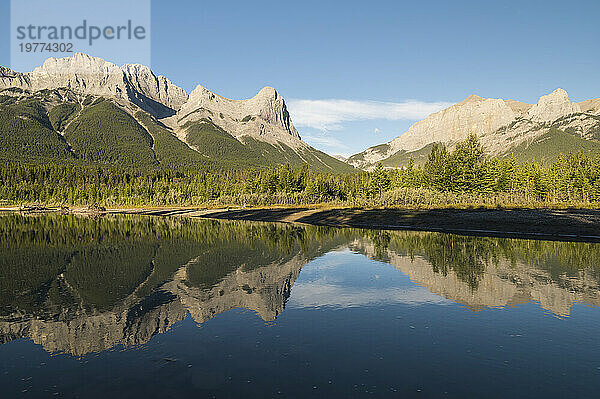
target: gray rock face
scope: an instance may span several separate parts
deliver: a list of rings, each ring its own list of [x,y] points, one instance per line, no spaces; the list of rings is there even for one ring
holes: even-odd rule
[[[16,78],[19,74],[15,72],[8,68],[0,66],[0,82],[3,82],[2,78],[3,79],[7,79],[6,82],[8,82],[8,79],[12,78]]]
[[[475,311],[487,308],[501,308],[529,302],[538,302],[541,308],[561,317],[569,316],[574,305],[580,303],[600,307],[600,286],[594,272],[586,269],[581,270],[574,276],[553,276],[549,271],[541,269],[532,262],[519,261],[514,264],[509,259],[500,259],[497,263],[491,262],[485,265],[485,270],[476,288],[472,287],[452,270],[446,273],[436,272],[429,261],[424,256],[409,256],[386,249],[387,262],[406,275],[416,284],[425,287],[429,291],[466,306]],[[377,259],[375,246],[367,241],[356,241],[349,246],[354,250]]]
[[[561,117],[581,112],[581,107],[577,104],[571,103],[571,102],[566,91],[559,88],[553,92],[540,98],[537,104],[532,107],[525,116],[526,119],[537,122],[546,122],[553,121]]]
[[[139,64],[125,64],[121,69],[130,85],[138,92],[143,93],[150,98],[175,110],[179,110],[183,104],[187,101],[188,95],[184,90],[173,84],[165,76],[155,76],[153,72],[147,67]]]
[[[469,134],[477,134],[488,152],[493,155],[499,154],[526,141],[531,140],[548,132],[549,128],[564,124],[562,120],[571,118],[569,128],[580,133],[583,138],[588,138],[591,131],[597,127],[598,121],[591,116],[600,112],[600,100],[588,100],[579,104],[571,102],[566,91],[560,88],[540,98],[537,104],[533,105],[513,100],[487,99],[473,95],[453,106],[433,114],[411,126],[408,131],[385,145],[374,147],[352,157],[349,162],[354,166],[368,169],[378,162],[390,157],[400,151],[412,152],[420,149],[431,143],[438,142],[450,146],[467,138]]]
[[[471,96],[463,102],[434,114],[410,127],[408,132],[394,140],[390,143],[392,152],[402,149],[409,151],[416,150],[432,142],[460,141],[472,133],[479,135],[492,132],[514,120],[518,116],[510,106],[500,99],[486,99],[476,96]]]
[[[177,115],[179,126],[203,119],[208,119],[237,138],[248,136],[274,144],[281,142],[295,148],[305,146],[292,122],[284,100],[278,92],[272,87],[265,87],[253,98],[245,100],[232,100],[218,95],[199,85],[190,95],[189,100],[182,106]]]
[[[0,344],[21,338],[29,338],[35,343],[43,346],[45,350],[52,353],[59,352],[80,356],[90,353],[103,351],[118,345],[130,346],[147,343],[154,335],[168,331],[173,324],[191,315],[197,323],[203,323],[219,314],[235,308],[245,308],[255,311],[264,321],[273,321],[283,310],[294,283],[303,267],[309,260],[304,256],[299,254],[286,262],[278,262],[249,271],[244,271],[242,266],[209,290],[204,290],[191,286],[187,283],[186,264],[175,273],[174,279],[146,298],[140,298],[133,294],[109,311],[102,312],[90,311],[84,308],[63,309],[60,313],[41,318],[35,318],[25,315],[11,315],[4,320],[0,317]],[[153,301],[159,305],[152,306]]]
[[[139,65],[125,65],[120,68],[114,64],[99,58],[76,52],[72,57],[47,59],[42,66],[35,68],[32,72],[22,73],[14,72],[7,68],[0,69],[0,90],[15,87],[30,91],[36,91],[50,89],[66,88],[79,93],[128,100],[153,113],[157,103],[176,112],[187,99],[187,93],[182,89],[172,84],[169,80],[162,76],[155,76],[149,68]]]
[[[586,100],[580,103],[579,104],[580,107],[582,112],[587,113],[596,114],[596,115],[600,114],[600,98],[596,99],[594,99]]]
[[[164,287],[177,296],[193,318],[198,323],[203,323],[217,315],[235,308],[242,308],[254,311],[265,321],[274,321],[283,311],[287,300],[291,293],[292,287],[302,268],[309,261],[303,254],[298,254],[290,260],[285,262],[278,262],[250,271],[244,271],[242,266],[235,272],[230,274],[209,290],[200,289],[187,283],[187,274],[185,268],[180,269],[175,275],[173,280]]]
[[[44,64],[31,72],[21,73],[0,66],[0,91],[9,88],[17,88],[33,92],[41,90],[65,88],[80,94],[108,97],[122,100],[125,105],[132,103],[160,119],[184,140],[185,134],[181,134],[181,127],[188,122],[194,122],[206,118],[238,139],[248,136],[274,145],[282,143],[294,149],[305,149],[309,146],[302,141],[292,122],[284,100],[274,88],[265,87],[253,98],[246,100],[230,100],[199,86],[189,95],[182,89],[163,76],[156,76],[148,67],[138,64],[126,64],[121,67],[99,58],[76,52],[72,57],[47,59]]]

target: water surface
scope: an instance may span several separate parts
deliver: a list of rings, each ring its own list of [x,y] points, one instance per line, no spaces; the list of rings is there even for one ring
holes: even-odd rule
[[[0,217],[0,381],[4,397],[198,397],[236,398],[303,397],[534,398],[595,397],[600,387],[600,346],[597,339],[600,328],[600,244],[593,244],[468,237],[428,232],[395,232],[257,223],[123,216],[94,219],[69,216],[24,216],[11,214]]]

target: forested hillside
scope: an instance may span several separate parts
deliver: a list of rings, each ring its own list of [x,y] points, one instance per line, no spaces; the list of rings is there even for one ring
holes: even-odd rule
[[[423,166],[417,166],[409,159],[407,168],[385,170],[380,163],[374,171],[351,174],[338,174],[314,172],[305,167],[298,169],[286,164],[263,169],[211,170],[173,170],[157,168],[126,168],[115,166],[94,166],[71,164],[57,164],[3,163],[0,167],[0,198],[6,204],[29,204],[36,203],[70,205],[101,204],[107,206],[152,205],[168,206],[235,205],[301,205],[321,203],[355,206],[415,206],[420,207],[485,205],[490,206],[560,206],[573,205],[586,206],[600,202],[600,157],[578,152],[560,156],[552,163],[518,162],[514,159],[498,159],[487,157],[483,148],[475,136],[471,136],[450,152],[442,145],[435,144]]]
[[[292,148],[283,142],[269,143],[248,135],[237,138],[207,118],[188,122],[177,128],[181,130],[180,135],[147,112],[129,103],[99,96],[79,94],[66,89],[43,90],[33,93],[12,87],[0,93],[0,159],[40,164],[72,162],[82,166],[88,165],[172,169],[193,171],[206,170],[261,169],[287,163],[298,169],[307,164],[311,170],[324,172],[353,173],[357,171],[353,167],[305,144]]]

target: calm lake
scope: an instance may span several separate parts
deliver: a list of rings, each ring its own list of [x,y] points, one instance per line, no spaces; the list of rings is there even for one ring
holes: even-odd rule
[[[593,398],[600,390],[600,244],[467,237],[440,233],[361,230],[275,224],[129,216],[90,218],[57,215],[39,216],[0,215],[0,397],[133,398],[141,397],[254,398],[340,398],[363,397],[441,398]]]

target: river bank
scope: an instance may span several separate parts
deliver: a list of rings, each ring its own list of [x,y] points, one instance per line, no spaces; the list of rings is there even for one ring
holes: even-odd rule
[[[363,228],[393,230],[412,230],[435,231],[468,235],[518,238],[532,238],[552,240],[600,242],[600,210],[592,209],[446,209],[419,210],[409,209],[314,208],[251,208],[217,209],[181,208],[133,208],[127,209],[51,208],[27,209],[6,207],[0,210],[5,211],[33,213],[58,212],[85,215],[126,214],[187,217],[229,220],[242,220],[267,222],[300,223],[322,226]]]
[[[436,231],[469,235],[519,238],[534,238],[567,241],[581,241],[600,242],[600,210],[493,209],[448,209],[426,210],[382,209],[313,209],[283,208],[281,209],[243,209],[211,211],[205,211],[200,217],[217,219],[304,223],[325,226],[396,230],[413,230]]]

